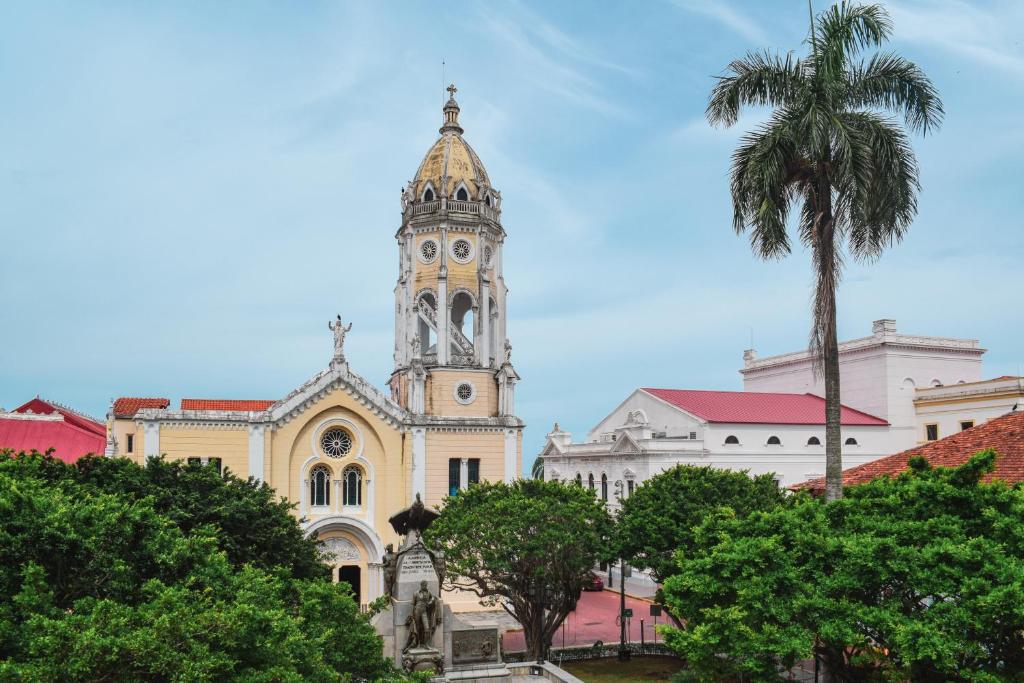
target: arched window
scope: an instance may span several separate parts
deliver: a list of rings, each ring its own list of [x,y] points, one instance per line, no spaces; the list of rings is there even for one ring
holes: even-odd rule
[[[730,435],[726,437],[724,444],[728,445],[739,445],[739,438],[734,435]]]
[[[596,490],[595,489],[595,479],[593,473],[588,474],[588,488],[592,491]]]
[[[601,476],[601,499],[607,502],[608,498],[608,480],[607,475],[603,473]]]
[[[807,444],[809,446],[817,446],[821,445],[820,439],[816,436],[812,436],[808,439]]]
[[[343,505],[348,506],[361,506],[362,478],[362,473],[359,467],[349,466],[344,470],[342,479]]]
[[[781,441],[779,437],[773,435],[768,438],[767,443],[769,445],[781,445]]]
[[[456,193],[456,200],[461,201],[468,201],[469,197],[468,193],[465,187],[460,187]]]
[[[330,486],[331,474],[329,469],[323,465],[318,465],[311,470],[309,479],[310,489],[310,500],[312,506],[328,506],[330,503]]]
[[[858,445],[858,443],[856,439],[852,437],[850,437],[846,439],[844,443],[849,446],[854,446]]]
[[[427,202],[432,201],[436,198],[432,189],[432,188],[428,187],[423,194],[423,201]]]
[[[583,483],[581,474],[577,472],[575,479],[576,484],[581,487],[582,487]]]

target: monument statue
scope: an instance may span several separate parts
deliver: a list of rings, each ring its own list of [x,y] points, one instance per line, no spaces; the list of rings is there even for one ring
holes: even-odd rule
[[[334,336],[334,350],[333,361],[339,363],[345,363],[345,358],[343,348],[346,335],[352,329],[352,322],[346,328],[342,323],[340,315],[337,315],[334,322],[329,321],[329,330],[333,332]]]
[[[406,653],[413,649],[424,649],[431,648],[431,643],[438,624],[441,622],[441,614],[438,608],[438,599],[428,590],[426,581],[421,581],[419,591],[413,596],[412,605],[412,610],[407,620],[408,632],[407,641],[402,653]]]
[[[387,544],[382,560],[384,577],[384,593],[390,597],[394,595],[394,590],[397,573],[398,554],[394,552],[394,548],[393,544]]]

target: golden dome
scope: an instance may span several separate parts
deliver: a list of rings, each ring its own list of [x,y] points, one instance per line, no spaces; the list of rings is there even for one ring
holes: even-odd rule
[[[482,189],[490,188],[490,182],[486,171],[478,156],[461,135],[463,131],[458,121],[459,108],[454,98],[455,86],[450,86],[448,90],[452,95],[444,106],[445,123],[440,129],[441,136],[428,151],[419,167],[412,183],[414,196],[417,201],[422,201],[428,185],[432,187],[435,197],[441,195],[454,197],[461,184],[465,185],[470,200],[482,200]]]

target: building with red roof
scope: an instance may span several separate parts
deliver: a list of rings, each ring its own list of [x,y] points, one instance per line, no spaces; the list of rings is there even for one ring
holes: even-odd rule
[[[1024,408],[998,417],[977,426],[955,433],[947,437],[920,445],[899,453],[844,470],[843,475],[844,487],[860,484],[882,476],[894,477],[905,471],[911,458],[918,456],[923,457],[934,467],[955,467],[963,464],[974,454],[987,449],[993,449],[997,454],[994,471],[985,477],[986,481],[1001,480],[1011,484],[1024,483]],[[809,489],[816,494],[822,494],[826,485],[822,477],[795,485],[793,489]]]
[[[103,422],[61,404],[36,397],[10,412],[0,412],[0,449],[11,449],[15,451],[28,451],[35,450],[44,453],[52,449],[52,455],[70,464],[88,454],[104,454],[108,430]]]

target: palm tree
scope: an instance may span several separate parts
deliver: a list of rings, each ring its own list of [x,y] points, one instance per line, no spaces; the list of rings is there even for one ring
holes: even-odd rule
[[[842,497],[839,357],[836,324],[836,288],[841,277],[844,251],[860,262],[877,259],[885,247],[902,240],[916,213],[916,194],[920,189],[917,164],[907,136],[894,115],[901,115],[908,129],[924,134],[940,125],[944,111],[936,89],[917,65],[891,52],[878,52],[866,60],[857,56],[863,49],[880,47],[891,35],[891,22],[883,7],[842,2],[811,18],[810,54],[803,58],[761,51],[732,62],[713,88],[705,114],[711,124],[730,126],[736,122],[742,105],[772,107],[770,120],[742,138],[732,158],[731,179],[735,231],[749,234],[753,250],[764,259],[782,258],[792,250],[787,224],[792,212],[799,240],[811,251],[815,273],[812,329],[809,344],[817,373],[823,373],[826,397],[826,500]]]
[[[533,479],[537,479],[541,480],[544,479],[544,465],[543,456],[538,456],[534,462],[532,466],[531,474]]]

